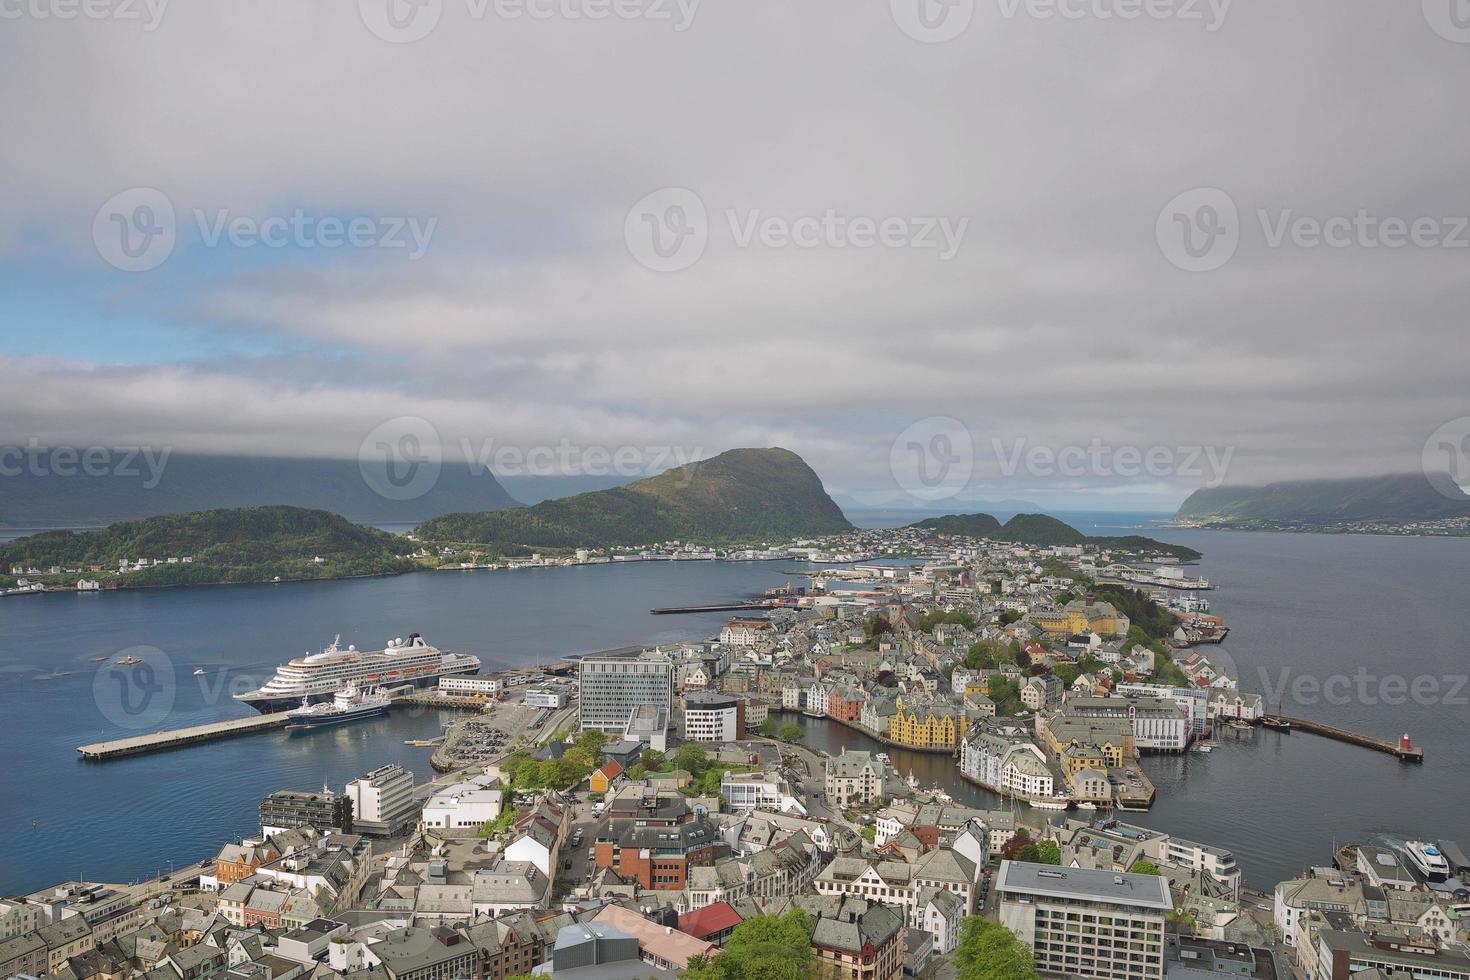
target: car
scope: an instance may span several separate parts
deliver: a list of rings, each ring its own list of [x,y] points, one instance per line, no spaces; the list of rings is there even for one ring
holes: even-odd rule
[[[595,860],[596,853],[595,850],[595,846],[588,849],[587,855],[589,860]]]

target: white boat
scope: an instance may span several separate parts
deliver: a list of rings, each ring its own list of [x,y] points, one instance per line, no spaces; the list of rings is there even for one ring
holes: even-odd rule
[[[233,697],[263,712],[287,710],[305,700],[309,703],[330,700],[343,685],[378,686],[391,689],[406,685],[422,688],[436,685],[441,677],[479,673],[480,661],[475,656],[444,652],[426,643],[419,634],[413,633],[406,639],[393,639],[383,650],[363,652],[350,645],[342,650],[339,636],[322,652],[306,655],[278,667],[274,676],[260,688]]]
[[[350,685],[338,691],[331,702],[315,703],[303,703],[301,707],[287,713],[287,729],[306,729],[329,726],[383,714],[391,706],[391,700],[387,694],[376,688],[362,690]]]
[[[207,673],[202,667],[197,669],[193,673],[194,676],[203,676]]]
[[[1097,804],[1090,801],[1081,801],[1076,804],[1078,810],[1091,811],[1097,809]]]
[[[1405,849],[1412,865],[1429,882],[1444,882],[1450,877],[1450,868],[1448,862],[1436,844],[1420,841],[1406,841]]]
[[[1069,805],[1069,801],[1062,799],[1035,799],[1026,801],[1033,807],[1045,810],[1066,810]]]

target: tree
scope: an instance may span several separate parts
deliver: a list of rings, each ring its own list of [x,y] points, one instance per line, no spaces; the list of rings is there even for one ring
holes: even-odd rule
[[[542,784],[540,780],[541,772],[539,765],[533,760],[525,759],[515,767],[513,780],[514,786],[519,789],[530,789],[539,788]]]
[[[641,753],[640,760],[646,771],[660,771],[664,765],[666,760],[663,752],[650,748]]]
[[[1146,859],[1140,858],[1133,863],[1129,870],[1131,873],[1149,875],[1159,875],[1160,872],[1156,865]]]
[[[588,729],[580,734],[576,740],[576,745],[600,759],[602,751],[607,742],[607,735],[602,731],[595,729]]]
[[[1019,862],[1037,864],[1042,863],[1040,851],[1039,847],[1033,843],[1026,843],[1017,850],[1014,860]]]
[[[1032,950],[1001,924],[974,915],[963,920],[960,940],[956,950],[957,980],[1040,980]]]
[[[703,775],[710,765],[710,761],[707,752],[702,746],[691,743],[679,747],[674,756],[674,761],[676,768],[687,770],[696,777]]]
[[[1054,840],[1044,840],[1036,844],[1039,856],[1038,863],[1052,865],[1061,865],[1061,856],[1059,846]]]
[[[815,959],[810,946],[811,920],[803,910],[794,909],[781,916],[755,916],[736,926],[723,951],[713,957],[694,957],[680,975],[683,980],[807,980],[812,975]]]
[[[797,724],[789,722],[781,726],[778,734],[783,741],[792,742],[800,740],[804,734],[804,730]]]
[[[636,782],[644,780],[648,774],[646,768],[642,762],[633,765],[626,773],[629,779]]]
[[[869,824],[862,827],[860,832],[863,839],[871,843],[875,841],[876,833],[875,825]]]
[[[711,767],[704,775],[700,784],[700,788],[705,796],[716,796],[720,795],[722,780],[726,770]]]
[[[759,726],[760,733],[767,737],[771,737],[775,735],[777,731],[777,724],[775,718],[768,714]]]
[[[1001,848],[1001,856],[1007,860],[1017,860],[1017,852],[1025,846],[1031,843],[1029,832],[1024,828],[1020,828],[1013,835]]]

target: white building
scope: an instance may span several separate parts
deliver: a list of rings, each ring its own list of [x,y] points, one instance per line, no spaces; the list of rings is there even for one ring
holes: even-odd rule
[[[774,635],[774,625],[768,621],[752,619],[732,618],[722,629],[718,641],[724,645],[738,647],[754,647]]]
[[[765,773],[736,774],[727,772],[721,780],[721,798],[733,809],[772,808],[784,813],[797,813],[805,816],[806,808],[795,795],[785,780],[774,774]]]
[[[1165,877],[1003,861],[995,883],[1001,922],[1034,950],[1037,969],[1045,974],[1101,976],[1114,980],[1161,980],[1165,975],[1164,950],[1165,916],[1173,907]]]
[[[743,706],[739,699],[729,695],[702,693],[689,693],[685,699],[684,722],[684,736],[686,740],[708,742],[731,742],[744,738]]]
[[[558,710],[566,707],[569,702],[571,691],[570,685],[553,683],[528,688],[524,698],[524,704],[529,707],[554,709]]]
[[[414,798],[414,775],[397,764],[389,764],[347,783],[344,794],[352,801],[354,829],[362,833],[390,834],[411,822],[418,813],[418,805]]]
[[[674,664],[663,652],[656,650],[622,654],[603,654],[584,657],[580,663],[579,725],[583,730],[595,728],[611,734],[623,734],[635,710],[647,705],[659,707],[666,718],[672,709]]]
[[[480,776],[466,781],[445,786],[428,799],[422,813],[422,822],[425,829],[452,830],[472,830],[498,818],[503,809],[503,794],[501,790],[487,788],[492,777]]]
[[[976,726],[967,736],[961,748],[960,768],[963,774],[991,789],[1027,798],[1050,797],[1055,793],[1055,777],[1043,753],[1035,744],[1025,740],[1013,740]]]
[[[441,677],[438,683],[439,694],[446,696],[484,696],[493,697],[503,690],[503,681],[499,678],[471,676]]]
[[[869,804],[882,798],[884,783],[888,773],[888,766],[874,758],[871,752],[849,751],[844,749],[839,756],[826,760],[823,786],[830,805],[845,807],[854,802]]]

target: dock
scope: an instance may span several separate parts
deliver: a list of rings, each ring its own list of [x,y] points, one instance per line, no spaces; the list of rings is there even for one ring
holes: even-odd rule
[[[1422,749],[1411,744],[1407,735],[1397,741],[1382,739],[1357,733],[1316,721],[1279,715],[1268,715],[1261,720],[1264,727],[1308,732],[1339,741],[1392,755],[1403,761],[1418,763],[1423,763],[1424,754]]]
[[[78,746],[77,751],[86,761],[102,761],[175,748],[221,739],[236,737],[285,726],[287,722],[287,712],[276,712],[238,719],[152,733]]]
[[[649,611],[651,615],[669,615],[732,611],[762,611],[778,608],[779,604],[774,602],[743,602],[683,607],[653,608]]]

